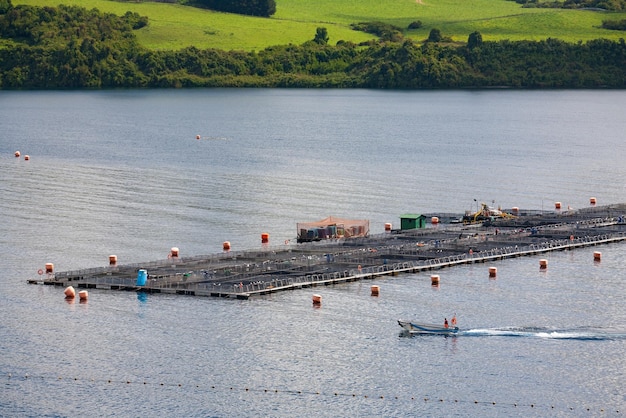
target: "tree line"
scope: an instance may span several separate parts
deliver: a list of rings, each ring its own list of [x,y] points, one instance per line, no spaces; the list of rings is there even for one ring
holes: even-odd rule
[[[276,5],[275,0],[188,0],[188,4],[196,6],[224,12],[263,17],[269,17],[276,13]]]
[[[470,33],[467,44],[455,45],[437,41],[446,38],[438,31],[432,31],[428,42],[421,44],[394,36],[362,45],[341,41],[331,46],[326,28],[319,28],[310,41],[300,45],[278,45],[256,52],[228,51],[190,47],[176,51],[151,51],[140,46],[132,30],[149,23],[146,18],[133,13],[119,16],[73,6],[46,7],[12,6],[9,0],[0,0],[0,89],[166,88],[177,87],[316,87],[418,89],[509,87],[518,88],[626,88],[626,42],[600,39],[587,42],[569,43],[554,39],[539,41],[483,41],[479,32]]]
[[[514,0],[516,3],[521,4],[525,7],[548,8],[582,9],[599,9],[609,11],[615,11],[617,12],[626,10],[626,0],[546,0]]]

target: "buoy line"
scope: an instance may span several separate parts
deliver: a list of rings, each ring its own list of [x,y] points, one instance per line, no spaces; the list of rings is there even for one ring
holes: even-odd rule
[[[371,395],[360,393],[350,393],[342,391],[336,391],[332,392],[322,391],[288,389],[243,387],[205,383],[199,384],[163,382],[143,380],[129,380],[78,377],[54,376],[40,376],[22,375],[14,373],[6,373],[7,387],[11,381],[42,380],[66,381],[75,383],[86,382],[91,384],[96,383],[107,385],[129,385],[176,388],[195,388],[207,391],[236,392],[264,394],[281,394],[311,396],[340,397],[359,399],[416,402],[444,404],[444,403],[489,406],[518,409],[524,408],[556,410],[555,405],[521,402],[501,402],[434,397],[427,395],[417,396],[403,395],[399,396],[383,395]],[[607,407],[598,409],[578,406],[566,408],[567,412],[580,411],[589,412],[612,413],[621,415],[622,411],[618,409],[609,410]]]

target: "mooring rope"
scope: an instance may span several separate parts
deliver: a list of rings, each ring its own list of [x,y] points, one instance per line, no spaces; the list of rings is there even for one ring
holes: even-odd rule
[[[283,394],[307,396],[343,397],[348,398],[387,401],[404,401],[445,404],[445,403],[488,406],[511,408],[547,409],[553,411],[557,410],[557,406],[539,403],[527,402],[503,402],[449,398],[426,395],[417,396],[409,395],[394,396],[379,394],[375,395],[342,391],[324,391],[289,389],[247,387],[213,384],[179,383],[163,381],[106,379],[107,378],[94,378],[59,376],[42,376],[22,375],[14,373],[9,373],[5,376],[7,380],[5,388],[10,385],[11,381],[21,381],[32,380],[49,381],[54,380],[75,383],[84,383],[111,385],[133,385],[149,387],[188,388],[194,388],[207,391],[224,392],[235,392],[265,394]],[[567,412],[583,411],[587,413],[613,413],[621,415],[622,411],[618,408],[576,407],[571,406],[566,408]]]

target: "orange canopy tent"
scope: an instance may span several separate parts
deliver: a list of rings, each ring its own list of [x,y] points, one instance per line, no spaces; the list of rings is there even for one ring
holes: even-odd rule
[[[369,235],[369,220],[358,220],[346,219],[330,216],[317,222],[303,222],[297,224],[298,238],[298,242],[303,242],[318,241],[326,239],[362,237]]]

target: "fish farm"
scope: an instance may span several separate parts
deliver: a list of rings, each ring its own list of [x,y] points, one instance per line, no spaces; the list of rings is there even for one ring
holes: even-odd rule
[[[571,250],[626,240],[626,203],[575,210],[534,211],[516,209],[490,212],[460,215],[431,215],[407,216],[408,224],[402,218],[402,229],[393,229],[386,223],[384,233],[364,236],[361,229],[353,237],[324,235],[325,239],[315,240],[309,230],[299,224],[299,237],[310,238],[289,241],[282,245],[263,244],[262,248],[243,251],[232,251],[225,244],[223,253],[179,258],[178,248],[173,248],[167,259],[137,264],[118,265],[112,255],[108,266],[73,271],[55,272],[52,263],[46,264],[46,271],[40,270],[38,278],[26,280],[31,284],[71,287],[81,289],[100,289],[244,299],[275,292],[372,279],[386,275],[427,272],[464,264],[483,263],[515,257],[534,256],[553,251]],[[545,268],[544,260],[540,260],[539,268]],[[429,275],[434,286],[436,275]],[[594,255],[599,260],[601,253],[597,251]]]

